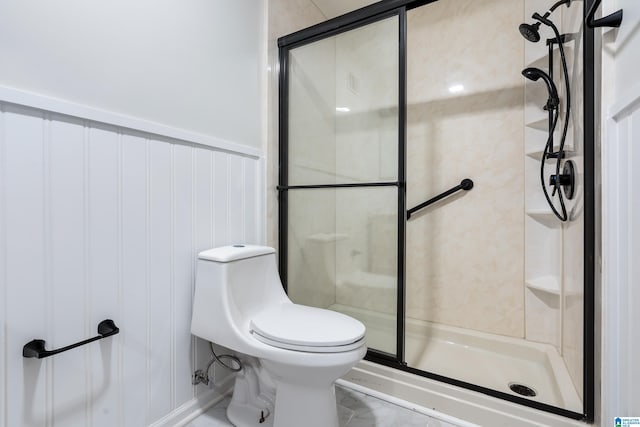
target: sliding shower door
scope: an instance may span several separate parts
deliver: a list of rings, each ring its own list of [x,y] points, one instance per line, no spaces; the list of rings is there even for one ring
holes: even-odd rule
[[[518,30],[535,12],[549,9],[546,0],[396,0],[382,1],[280,38],[280,177],[279,194],[280,272],[294,302],[340,311],[363,321],[367,327],[368,359],[404,371],[574,419],[592,420],[594,404],[594,222],[593,119],[593,90],[587,79],[592,77],[592,35],[581,25],[592,0],[567,4],[550,18],[560,25],[562,37],[542,24],[540,44],[523,40]],[[542,192],[560,165],[576,168],[575,192],[564,189],[568,219],[556,218]],[[560,114],[558,130],[549,137],[549,93],[544,83],[526,80],[520,72],[531,67],[555,80],[563,111],[571,99],[571,112]],[[572,179],[566,170],[558,178]]]
[[[368,347],[395,359],[402,350],[398,332],[398,285],[404,263],[398,242],[403,236],[404,221],[398,214],[404,211],[404,195],[399,189],[404,178],[402,133],[399,83],[400,53],[399,49],[400,17],[396,14],[300,45],[281,49],[281,65],[287,68],[281,77],[281,88],[286,87],[288,96],[281,99],[280,204],[280,252],[287,255],[281,258],[280,270],[289,295],[294,302],[343,312],[361,320],[367,327]]]

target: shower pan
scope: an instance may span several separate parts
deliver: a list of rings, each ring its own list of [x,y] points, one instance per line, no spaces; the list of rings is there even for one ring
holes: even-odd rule
[[[566,51],[568,74],[558,72],[560,52],[550,25],[520,24],[534,13],[554,6],[546,0],[443,0],[423,1],[382,1],[279,39],[279,267],[285,289],[294,302],[336,310],[357,318],[367,325],[368,361],[570,418],[588,420],[593,418],[593,288],[594,220],[592,107],[592,34],[580,25],[592,1],[563,1],[551,17],[558,25]],[[565,218],[555,216],[540,186],[540,164],[558,177],[557,163],[575,165],[576,181],[572,195],[553,183],[550,198],[565,191]]]

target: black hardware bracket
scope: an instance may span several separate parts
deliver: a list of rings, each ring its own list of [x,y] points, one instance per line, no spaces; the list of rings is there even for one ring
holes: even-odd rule
[[[40,359],[55,355],[72,349],[119,333],[119,329],[111,319],[107,319],[100,322],[97,329],[99,335],[91,338],[68,346],[53,350],[45,350],[45,341],[40,339],[35,339],[24,345],[23,350],[23,357],[28,358],[36,358]]]
[[[587,27],[592,29],[600,27],[612,27],[617,28],[621,25],[623,18],[623,10],[621,9],[607,16],[598,19],[594,19],[595,14],[602,0],[595,0],[588,12],[585,21]]]
[[[474,185],[473,181],[467,178],[462,180],[460,184],[430,199],[408,210],[407,211],[407,220],[409,220],[412,214],[455,193],[458,191],[463,190],[468,191],[472,189]]]

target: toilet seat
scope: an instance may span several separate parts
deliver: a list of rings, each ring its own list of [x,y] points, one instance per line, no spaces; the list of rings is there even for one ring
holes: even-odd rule
[[[364,342],[365,326],[357,320],[345,315],[333,311],[289,303],[279,305],[263,310],[251,319],[250,324],[251,333],[258,340],[271,346],[298,351],[322,353],[331,353],[351,351],[362,346]]]

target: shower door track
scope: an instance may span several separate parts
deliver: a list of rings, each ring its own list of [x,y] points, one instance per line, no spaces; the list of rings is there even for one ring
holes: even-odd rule
[[[583,392],[583,409],[582,413],[538,402],[485,387],[408,366],[404,360],[405,318],[406,165],[406,11],[441,0],[384,0],[282,37],[278,39],[279,55],[279,150],[278,218],[279,268],[285,292],[287,288],[287,257],[288,191],[324,188],[371,187],[398,186],[398,265],[397,350],[395,355],[369,348],[365,359],[369,361],[522,405],[569,418],[589,422],[594,421],[595,403],[595,287],[596,222],[595,215],[595,135],[594,42],[593,30],[585,30],[583,34],[584,142],[584,265]],[[399,17],[399,115],[398,142],[399,146],[398,181],[342,184],[288,185],[288,122],[289,50],[396,15]],[[595,0],[587,0],[582,4],[584,17]]]

